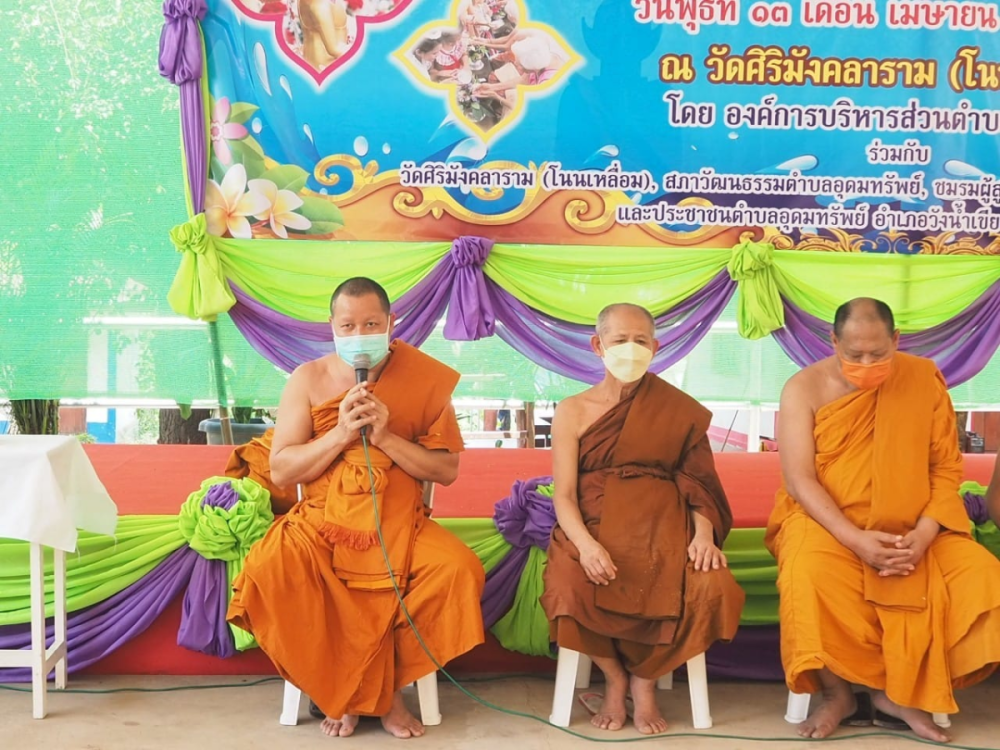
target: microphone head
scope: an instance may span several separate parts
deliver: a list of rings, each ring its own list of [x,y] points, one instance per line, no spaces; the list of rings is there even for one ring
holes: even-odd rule
[[[371,358],[369,354],[365,353],[358,353],[353,360],[353,366],[355,370],[368,370],[371,366]]]

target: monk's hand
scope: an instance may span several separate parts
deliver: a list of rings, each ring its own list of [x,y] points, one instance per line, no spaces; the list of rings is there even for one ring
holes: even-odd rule
[[[895,543],[895,548],[903,550],[910,550],[912,555],[909,561],[913,566],[919,563],[928,548],[940,531],[940,525],[933,519],[922,517],[918,522],[915,528]]]
[[[728,566],[727,560],[724,554],[714,543],[713,539],[696,536],[687,550],[690,561],[694,563],[694,571],[704,571],[717,570]]]
[[[339,418],[337,427],[344,433],[345,442],[350,443],[358,439],[362,427],[372,424],[375,420],[370,401],[371,397],[367,390],[367,383],[363,382],[352,387],[345,395],[339,408]]]
[[[578,547],[580,554],[580,564],[588,578],[593,583],[599,585],[607,585],[616,577],[617,569],[606,549],[596,540],[595,540]]]
[[[903,549],[896,547],[897,543],[904,541],[904,536],[873,530],[859,530],[851,548],[853,552],[865,563],[878,570],[882,576],[897,575],[907,575],[914,569],[914,565],[911,561],[913,557],[913,552],[910,548]]]
[[[368,414],[372,419],[369,431],[369,438],[372,445],[377,446],[382,442],[388,432],[387,428],[389,415],[388,407],[373,394],[369,393],[367,396]]]

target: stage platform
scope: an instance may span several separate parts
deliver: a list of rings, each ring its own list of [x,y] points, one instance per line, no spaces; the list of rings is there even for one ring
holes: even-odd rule
[[[85,449],[122,515],[176,514],[184,500],[208,477],[223,474],[231,449],[224,446],[151,446],[89,445]],[[225,660],[193,652],[176,645],[182,605],[179,596],[146,631],[85,671],[92,674],[181,674],[238,675],[274,673],[273,666],[257,648]],[[463,453],[459,479],[451,487],[438,487],[435,494],[435,518],[491,518],[494,504],[508,495],[513,481],[551,475],[551,454],[544,450],[520,449],[476,449]],[[781,475],[778,453],[725,453],[716,455],[717,466],[731,503],[736,528],[758,528],[765,525]],[[487,642],[451,665],[457,673],[509,673],[554,671],[554,661],[541,657],[532,657],[506,651],[488,634]],[[987,484],[993,468],[994,455],[969,455],[966,461],[965,478]]]

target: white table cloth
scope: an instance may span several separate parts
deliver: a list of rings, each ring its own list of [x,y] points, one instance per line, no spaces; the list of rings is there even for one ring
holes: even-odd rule
[[[66,580],[65,553],[76,551],[78,529],[109,535],[114,533],[117,523],[117,508],[97,476],[79,441],[71,436],[0,436],[0,537],[30,542],[31,610],[32,646],[30,650],[0,650],[0,667],[32,667],[33,716],[37,719],[45,718],[47,699],[47,676],[54,666],[56,689],[66,688]],[[54,642],[46,648],[44,556],[44,547],[54,548]]]
[[[77,529],[109,535],[114,533],[117,522],[117,509],[97,475],[79,441],[71,436],[16,436],[0,436],[0,537],[22,540],[69,552],[76,551]]]

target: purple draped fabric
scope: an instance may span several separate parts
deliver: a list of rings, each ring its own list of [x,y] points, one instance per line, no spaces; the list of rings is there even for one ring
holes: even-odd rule
[[[239,500],[239,495],[233,487],[231,482],[225,481],[213,485],[209,488],[202,500],[201,506],[217,507],[226,510],[230,510]]]
[[[984,496],[971,492],[967,492],[963,494],[963,499],[966,510],[970,518],[974,523],[979,524],[986,523],[989,519],[989,515]]]
[[[706,653],[707,672],[710,679],[729,679],[763,681],[784,682],[785,677],[780,656],[780,632],[778,625],[746,626],[740,627],[731,643],[715,642]],[[675,675],[686,677],[686,668],[682,667]]]
[[[229,585],[226,562],[221,560],[209,560],[199,555],[194,565],[182,604],[182,616],[177,639],[177,644],[188,649],[223,658],[234,656],[237,652],[226,618]]]
[[[517,548],[534,546],[544,551],[548,549],[550,538],[556,519],[552,498],[539,492],[537,488],[551,485],[554,481],[550,475],[525,481],[516,480],[512,488],[511,495],[495,504],[494,523],[498,531],[508,543]]]
[[[589,383],[598,383],[604,376],[603,364],[592,352],[590,341],[594,331],[593,326],[565,323],[532,309],[493,283],[488,289],[493,296],[495,309],[504,311],[498,315],[497,335],[514,349],[538,365],[567,377]],[[656,332],[659,348],[650,366],[652,372],[662,372],[686,357],[704,337],[724,310],[737,287],[724,270],[692,296],[655,318]]]
[[[551,499],[538,492],[537,487],[552,484],[552,477],[543,477],[525,481],[518,480],[514,484],[510,496],[495,504],[494,523],[498,531],[513,549],[488,573],[481,600],[485,628],[492,627],[511,607],[532,546],[547,550],[551,532],[556,520]]]
[[[972,304],[953,318],[923,331],[900,335],[900,350],[934,359],[951,388],[970,379],[985,367],[1000,345],[1000,282],[996,282]],[[786,325],[772,334],[788,356],[801,367],[831,355],[833,351],[829,338],[831,325],[807,313],[783,298]]]
[[[444,337],[450,340],[467,341],[476,340],[493,335],[495,327],[495,316],[491,299],[487,292],[487,280],[481,269],[494,245],[493,240],[477,237],[462,237],[455,242],[447,258],[454,268],[451,294],[444,329]]]
[[[492,243],[476,236],[456,239],[449,254],[422,280],[392,305],[398,321],[393,336],[418,347],[424,342],[444,315],[446,338],[453,340],[475,340],[494,333],[517,351],[540,366],[572,379],[593,383],[603,378],[603,367],[590,348],[593,326],[564,322],[533,309],[498,286],[481,272]],[[333,350],[331,328],[325,323],[308,323],[291,318],[262,305],[240,289],[232,287],[238,303],[230,310],[231,319],[250,344],[269,361],[287,371]],[[655,318],[659,348],[650,369],[660,373],[687,355],[710,329],[733,295],[736,285],[723,270],[697,293]]]
[[[67,619],[68,672],[74,673],[98,661],[147,629],[156,619],[190,580],[197,561],[204,559],[186,545],[174,552],[145,576],[116,594],[97,604],[71,614]],[[30,623],[0,627],[0,649],[31,649]],[[27,668],[0,669],[0,682],[27,682],[31,680],[31,670]],[[54,628],[50,622],[47,627],[47,636],[50,641],[53,636]]]
[[[529,557],[530,547],[513,548],[488,574],[481,599],[482,615],[485,629],[489,629],[507,613],[513,604],[518,586]]]
[[[207,150],[201,78],[203,67],[203,50],[199,23],[208,10],[205,0],[163,0],[164,25],[161,32],[158,61],[160,74],[180,88],[182,137],[194,214],[199,214],[204,210],[207,170]]]

